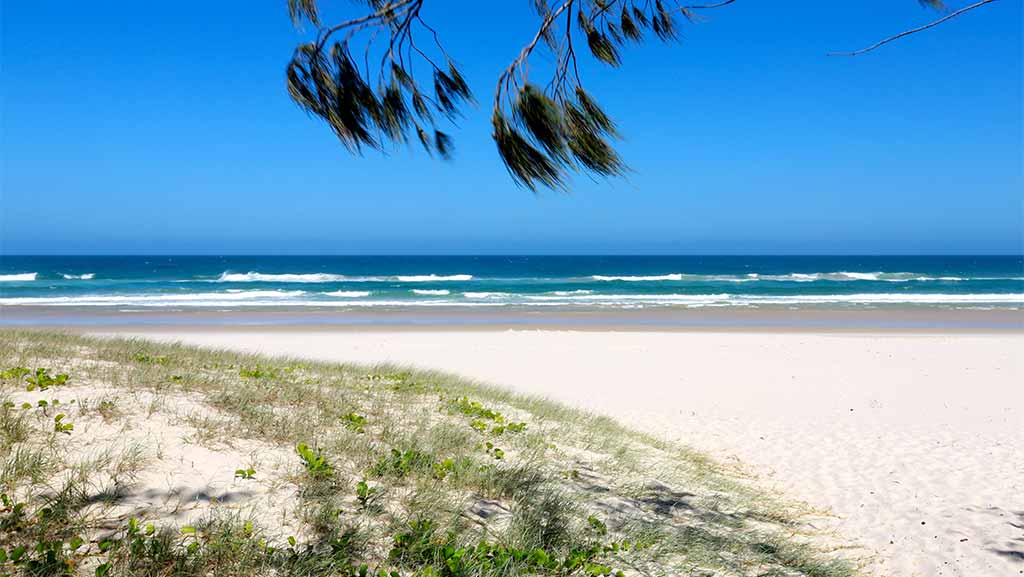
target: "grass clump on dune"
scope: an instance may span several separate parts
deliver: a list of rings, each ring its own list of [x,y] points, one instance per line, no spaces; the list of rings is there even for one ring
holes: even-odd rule
[[[0,494],[0,574],[121,576],[210,575],[398,576],[445,577],[541,575],[795,575],[836,577],[856,574],[850,565],[811,545],[798,508],[756,491],[741,478],[694,451],[622,428],[611,420],[434,372],[307,362],[129,340],[88,338],[55,333],[0,331]],[[29,390],[28,377],[42,373],[60,381]]]

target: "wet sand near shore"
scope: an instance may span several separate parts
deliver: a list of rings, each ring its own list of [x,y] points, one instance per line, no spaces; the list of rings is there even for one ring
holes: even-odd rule
[[[394,328],[405,330],[489,330],[519,328],[649,331],[696,330],[766,330],[857,331],[861,330],[1003,332],[1024,332],[1024,310],[1013,307],[957,308],[892,306],[868,308],[790,307],[712,307],[698,308],[664,307],[628,309],[518,309],[512,306],[474,309],[439,307],[431,310],[403,308],[374,310],[242,309],[220,310],[124,310],[101,307],[19,307],[0,307],[0,326],[65,328],[100,327],[125,329],[170,326],[193,329],[212,327],[218,330],[235,330],[240,327],[262,327],[272,330],[300,327],[304,330],[386,330]]]

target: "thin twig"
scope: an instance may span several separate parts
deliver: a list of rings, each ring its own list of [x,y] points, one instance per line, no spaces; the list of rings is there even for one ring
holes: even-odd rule
[[[683,6],[682,8],[689,10],[712,9],[731,4],[737,0],[724,0],[724,1],[712,4],[700,5],[695,5]]]
[[[514,80],[514,71],[527,60],[539,41],[545,34],[550,26],[555,22],[561,14],[572,6],[575,0],[568,0],[562,4],[559,8],[554,11],[547,14],[538,31],[529,44],[522,49],[519,55],[501,74],[498,79],[494,105],[494,112],[498,113],[501,107],[500,105],[502,94],[506,92],[509,93],[509,98],[511,103],[511,94],[510,85]],[[504,84],[505,88],[501,88]]]
[[[970,11],[997,0],[981,0],[981,1],[951,13],[937,20],[923,26],[905,31],[901,33],[884,39],[870,46],[859,50],[848,52],[834,52],[827,54],[830,56],[854,56],[866,53],[876,49],[888,43],[912,34],[926,30],[969,11]]]

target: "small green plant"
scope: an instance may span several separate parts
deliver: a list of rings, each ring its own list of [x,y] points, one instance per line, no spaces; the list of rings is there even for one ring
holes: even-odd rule
[[[166,356],[152,356],[141,353],[138,353],[133,356],[133,360],[137,362],[144,363],[164,365],[170,363],[170,358]]]
[[[440,462],[432,464],[433,476],[436,480],[443,480],[450,475],[456,474],[460,471],[469,470],[473,465],[473,461],[468,457],[462,457],[457,459],[447,458]]]
[[[308,473],[315,478],[324,478],[328,477],[333,473],[333,469],[327,462],[325,458],[319,450],[314,450],[304,443],[300,443],[296,445],[296,450]]]
[[[591,529],[599,536],[603,536],[607,535],[608,531],[607,525],[603,521],[592,515],[587,518],[587,521]]]
[[[71,434],[71,432],[74,428],[74,425],[70,423],[64,423],[63,420],[66,415],[61,413],[54,416],[54,431],[58,433],[62,433]]]
[[[476,401],[472,401],[467,397],[463,397],[450,400],[447,405],[450,411],[462,413],[467,416],[490,420],[500,424],[504,422],[504,418],[502,414],[484,406],[480,403]]]
[[[518,433],[526,430],[527,424],[524,422],[520,422],[518,423],[508,423],[506,426],[506,430],[511,433]]]
[[[106,422],[114,418],[118,413],[117,403],[114,400],[104,399],[97,405],[96,410]]]
[[[458,546],[454,533],[440,534],[431,520],[418,520],[409,524],[409,530],[394,535],[389,558],[395,562],[413,565],[441,562],[442,569],[439,573],[429,569],[421,574],[448,577],[507,574],[510,567],[519,566],[515,574],[564,576],[581,574],[593,577],[612,575],[622,577],[624,573],[597,562],[599,556],[617,549],[607,545],[594,544],[584,548],[573,548],[561,559],[556,553],[540,548],[529,550],[483,541],[471,546]]]
[[[400,478],[405,476],[415,469],[425,468],[431,464],[431,460],[424,454],[418,451],[413,450],[401,451],[397,449],[391,449],[389,456],[381,459],[372,467],[371,471],[374,476],[381,477],[388,475],[392,475]]]
[[[455,462],[453,458],[448,458],[440,462],[433,464],[434,478],[438,480],[442,480],[455,470]]]
[[[342,416],[342,420],[347,428],[358,433],[365,433],[366,418],[354,412],[351,412]]]
[[[0,372],[0,379],[7,380],[13,380],[19,382],[21,381],[23,377],[31,373],[31,372],[28,368],[18,366],[20,367],[14,367]]]
[[[358,482],[356,486],[356,496],[358,501],[363,508],[367,507],[372,498],[379,490],[375,487],[370,487],[365,479]]]
[[[6,494],[0,494],[0,526],[0,531],[14,531],[22,526],[26,516],[25,512],[26,504],[21,502],[16,502],[11,497]]]
[[[28,377],[26,380],[28,384],[25,389],[28,391],[33,391],[37,390],[44,391],[52,387],[65,385],[70,377],[66,374],[50,375],[48,369],[44,368],[37,368],[34,375]]]
[[[249,467],[244,469],[236,469],[235,472],[234,477],[239,479],[246,480],[251,480],[255,478],[256,471],[253,467]]]
[[[278,372],[276,368],[269,365],[265,365],[258,363],[253,367],[244,367],[239,369],[239,375],[244,378],[260,379],[265,378],[275,378],[278,376]]]
[[[490,455],[497,460],[501,460],[505,457],[505,452],[501,449],[497,447],[491,442],[487,442],[481,447],[484,448],[486,453]]]
[[[372,381],[403,381],[411,378],[412,374],[408,372],[399,372],[397,373],[380,373],[367,375],[365,378]]]
[[[518,433],[526,429],[526,423],[521,422],[519,423],[495,424],[490,430],[490,434],[497,436],[502,436],[505,432],[514,433]],[[471,425],[475,429],[481,432],[486,432],[486,424],[482,421],[474,421]]]

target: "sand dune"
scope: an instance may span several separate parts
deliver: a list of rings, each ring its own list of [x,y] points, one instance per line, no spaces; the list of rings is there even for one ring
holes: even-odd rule
[[[856,547],[845,554],[868,557],[870,575],[1000,577],[1024,573],[1024,371],[1024,335],[767,332],[378,331],[374,332],[252,330],[141,332],[144,337],[322,359],[365,362],[394,361],[447,370],[609,414],[634,427],[687,443],[718,456],[741,461],[765,484],[836,514],[823,521]]]

